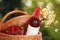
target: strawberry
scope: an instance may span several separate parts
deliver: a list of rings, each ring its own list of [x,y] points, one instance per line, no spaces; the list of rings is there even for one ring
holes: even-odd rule
[[[15,28],[13,24],[12,26],[10,26],[11,31],[14,31],[14,27]]]
[[[10,32],[10,28],[7,28],[5,31],[5,33],[9,34]]]
[[[14,26],[13,25],[11,26],[5,30],[5,33],[10,34],[15,34]]]
[[[2,32],[7,34],[16,35],[22,35],[23,33],[23,31],[21,27],[12,25],[13,26],[11,26],[3,31]]]
[[[11,26],[10,27],[10,34],[15,34],[15,26],[13,25]]]
[[[22,28],[18,26],[15,27],[16,34],[20,34],[21,36],[22,32]]]
[[[15,26],[13,24],[10,28],[11,35],[12,34],[16,33],[15,32],[14,28],[15,30]]]

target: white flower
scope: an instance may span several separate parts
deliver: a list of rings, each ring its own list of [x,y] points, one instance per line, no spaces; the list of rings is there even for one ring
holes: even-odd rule
[[[58,32],[58,29],[55,29],[55,32]]]
[[[42,14],[43,18],[45,18],[46,19],[48,15],[49,11],[47,8],[43,8],[42,10]]]
[[[47,9],[52,10],[54,6],[53,5],[52,3],[48,3],[46,6],[46,8],[49,8]]]
[[[45,25],[49,25],[55,20],[49,19],[45,21]]]
[[[24,6],[31,7],[32,5],[32,0],[25,0],[21,1],[26,5]]]
[[[57,19],[54,23],[55,26],[58,22]]]
[[[44,5],[44,2],[37,2],[37,5],[41,7]]]
[[[45,21],[45,25],[50,25],[53,21],[54,23],[55,15],[53,9],[51,12],[49,9],[45,8],[43,8],[42,11],[41,15],[43,16],[39,18],[42,19],[47,19]]]

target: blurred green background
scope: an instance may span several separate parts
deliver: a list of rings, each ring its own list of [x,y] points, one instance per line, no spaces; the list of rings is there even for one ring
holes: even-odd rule
[[[35,9],[38,5],[39,7],[44,8],[45,8],[48,3],[51,3],[54,6],[52,8],[54,10],[54,12],[56,15],[54,22],[51,25],[49,25],[49,27],[46,28],[46,27],[44,27],[45,25],[43,24],[41,26],[40,30],[42,32],[43,40],[60,40],[60,0],[20,0],[20,1],[18,0],[16,1],[16,0],[13,0],[13,1],[10,0],[10,1],[9,0],[5,0],[5,1],[4,0],[0,0],[0,20],[4,15],[10,11],[14,10],[15,8],[18,8],[19,10],[22,10],[28,12],[31,16],[32,14],[35,11]],[[57,32],[54,31],[57,30]],[[13,4],[11,5],[11,4]],[[4,2],[3,2],[4,1]],[[5,3],[4,2],[5,2]],[[7,3],[6,2],[7,2]],[[6,4],[5,3],[6,3]]]

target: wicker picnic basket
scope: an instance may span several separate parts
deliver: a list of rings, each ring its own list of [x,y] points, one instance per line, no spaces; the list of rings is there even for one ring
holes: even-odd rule
[[[8,13],[1,19],[0,26],[0,31],[3,30],[12,25],[13,25],[23,26],[21,25],[25,26],[29,21],[29,20],[32,16],[27,14],[27,13],[19,10],[16,10],[12,11]],[[26,35],[11,35],[5,34],[0,32],[0,40],[42,40],[42,35],[40,31],[39,34],[35,35],[28,36]],[[22,14],[23,14],[23,15],[12,18],[9,20],[5,22],[6,18],[9,16],[13,14],[16,14],[14,13]]]

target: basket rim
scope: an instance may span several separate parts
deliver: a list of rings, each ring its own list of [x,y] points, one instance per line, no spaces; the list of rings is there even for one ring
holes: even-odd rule
[[[29,36],[27,35],[13,35],[2,33],[0,31],[0,35],[7,36]],[[34,35],[28,35],[31,36],[42,35],[42,33],[40,31],[38,34]]]
[[[11,20],[12,19],[14,19],[20,17],[26,17],[24,16],[34,17],[30,15],[22,15],[20,16],[14,17],[6,21],[5,23]]]

